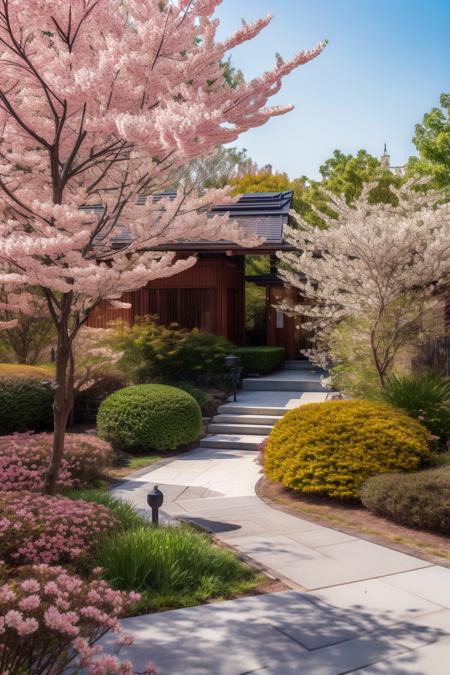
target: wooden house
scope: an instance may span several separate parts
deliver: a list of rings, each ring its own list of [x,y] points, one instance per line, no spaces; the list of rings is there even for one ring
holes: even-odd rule
[[[197,258],[196,264],[187,270],[167,278],[155,280],[137,291],[125,294],[123,300],[131,304],[131,308],[126,310],[115,310],[106,304],[100,305],[93,313],[89,321],[89,326],[103,328],[112,320],[122,319],[132,324],[136,317],[150,314],[158,316],[161,323],[165,325],[175,322],[185,328],[197,328],[224,336],[237,345],[242,345],[246,342],[245,319],[245,293],[246,283],[254,283],[265,289],[265,343],[270,346],[285,346],[286,358],[298,358],[306,339],[299,319],[287,317],[272,306],[286,294],[294,294],[294,289],[286,289],[277,274],[276,265],[276,252],[290,248],[284,238],[284,228],[289,222],[292,203],[292,191],[285,192],[245,194],[236,203],[214,207],[214,213],[229,213],[230,217],[237,220],[243,229],[258,236],[262,242],[257,248],[245,249],[229,241],[183,241],[166,247],[182,257],[194,254]],[[270,272],[262,275],[245,276],[245,259],[248,255],[267,256],[270,260]],[[127,243],[119,238],[115,244],[119,247]]]

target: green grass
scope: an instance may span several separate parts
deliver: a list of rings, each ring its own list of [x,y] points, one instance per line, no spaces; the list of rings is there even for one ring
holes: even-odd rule
[[[261,577],[257,575],[231,552],[213,544],[208,535],[199,533],[188,525],[155,528],[143,526],[127,530],[100,543],[95,558],[95,564],[104,568],[104,577],[115,589],[141,592],[143,598],[136,609],[137,613],[161,608],[191,606],[212,598],[225,598],[248,591],[260,583]]]
[[[79,490],[66,493],[66,496],[72,499],[81,499],[85,501],[101,504],[111,509],[118,521],[120,531],[127,531],[147,525],[148,521],[142,516],[138,512],[132,505],[125,501],[120,499],[105,491],[97,490]],[[117,530],[115,530],[114,537],[117,536]]]
[[[148,454],[150,455],[141,456],[132,458],[127,465],[128,468],[135,470],[145,467],[164,458],[162,455]]]

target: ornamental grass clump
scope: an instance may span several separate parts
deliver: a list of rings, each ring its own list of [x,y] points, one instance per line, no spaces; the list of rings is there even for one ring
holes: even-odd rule
[[[144,526],[121,533],[117,537],[105,539],[102,546],[97,550],[96,563],[103,568],[103,576],[114,588],[125,590],[137,590],[143,594],[143,601],[140,606],[141,610],[162,606],[178,606],[194,604],[212,597],[226,597],[235,592],[241,592],[257,585],[259,578],[231,552],[214,545],[206,534],[200,533],[187,525],[154,528]]]
[[[55,564],[60,563],[79,563],[87,557],[91,549],[103,534],[111,530],[116,524],[116,519],[107,507],[93,503],[24,492],[0,492],[0,558],[12,565],[19,565],[39,563]]]
[[[52,446],[52,434],[40,434],[24,433],[0,437],[0,491],[41,491],[50,459]],[[57,488],[81,487],[94,483],[100,478],[104,469],[111,461],[112,453],[110,445],[103,440],[95,436],[83,434],[66,434],[65,451],[57,481]]]
[[[414,471],[432,459],[429,433],[421,424],[404,413],[388,405],[364,400],[343,400],[309,404],[290,411],[275,425],[268,439],[264,454],[264,468],[268,478],[300,493],[322,495],[344,499],[358,499],[361,486],[369,476],[392,471]]]
[[[97,675],[130,675],[134,672],[131,662],[120,662],[117,656],[103,655],[101,646],[96,644],[107,632],[112,631],[117,635],[117,646],[133,643],[132,637],[122,631],[118,618],[130,612],[139,598],[138,593],[125,593],[113,590],[100,578],[85,581],[61,568],[41,564],[22,568],[16,576],[10,578],[4,565],[0,565],[0,672],[12,675],[35,675],[65,673],[69,675],[79,673],[81,669]],[[155,672],[149,665],[145,672]]]
[[[433,373],[416,374],[390,377],[382,393],[384,400],[394,406],[402,409],[414,418],[418,419],[429,429],[431,433],[437,436],[444,447],[450,438],[450,381],[444,376]]]

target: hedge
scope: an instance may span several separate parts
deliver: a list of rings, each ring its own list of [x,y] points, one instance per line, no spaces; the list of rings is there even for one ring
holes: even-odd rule
[[[37,431],[51,429],[53,421],[53,394],[36,379],[10,378],[0,378],[0,435],[30,430]]]
[[[372,475],[394,471],[411,471],[421,467],[422,463],[432,459],[429,433],[421,424],[404,413],[385,404],[361,400],[339,400],[304,405],[290,411],[275,425],[269,436],[264,453],[264,467],[268,477],[295,491],[348,499],[358,499],[361,486]]]
[[[175,387],[157,384],[145,384],[124,388],[112,394],[101,404],[97,417],[98,435],[112,444],[114,448],[128,451],[169,450],[191,443],[199,437],[202,427],[202,414],[198,404],[191,395]]]
[[[233,354],[240,357],[240,364],[243,368],[243,375],[252,375],[257,374],[262,375],[270,373],[279,368],[283,364],[285,356],[285,350],[281,347],[240,347],[232,350]]]
[[[396,473],[380,475],[368,479],[361,489],[361,501],[368,509],[376,514],[405,526],[420,528],[448,535],[450,534],[450,467],[441,467],[404,475]]]

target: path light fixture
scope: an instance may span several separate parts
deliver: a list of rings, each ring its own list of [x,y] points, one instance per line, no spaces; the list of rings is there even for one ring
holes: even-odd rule
[[[233,392],[233,399],[236,403],[237,397],[237,386],[243,369],[240,365],[240,358],[235,355],[229,355],[225,357],[225,365],[231,369],[231,381]]]
[[[152,491],[149,492],[147,496],[147,502],[152,511],[152,521],[153,525],[158,526],[159,520],[159,509],[162,505],[164,500],[164,494],[159,490],[158,485],[155,485]]]

